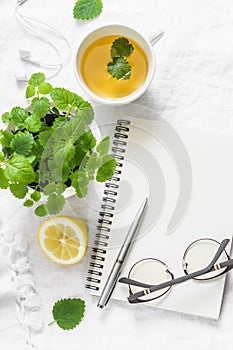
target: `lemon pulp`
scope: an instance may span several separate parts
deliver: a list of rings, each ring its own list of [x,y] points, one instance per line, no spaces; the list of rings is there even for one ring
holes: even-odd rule
[[[87,227],[85,223],[82,219],[78,219],[66,216],[59,216],[47,220],[42,223],[39,229],[38,233],[38,237],[39,245],[43,253],[49,258],[56,263],[67,265],[75,264],[81,260],[85,254],[88,240],[87,233]]]

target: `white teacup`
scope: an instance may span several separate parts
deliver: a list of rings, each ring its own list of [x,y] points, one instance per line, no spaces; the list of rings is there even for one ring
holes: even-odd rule
[[[146,90],[151,83],[155,73],[156,66],[155,57],[153,49],[153,45],[165,34],[161,31],[151,36],[151,39],[148,39],[134,29],[125,25],[115,24],[110,25],[103,26],[90,32],[81,42],[78,48],[75,52],[73,62],[75,75],[78,82],[81,87],[90,97],[98,102],[103,103],[110,105],[117,105],[130,103],[140,97]],[[117,35],[130,38],[138,44],[142,49],[145,53],[148,63],[148,68],[146,78],[143,84],[134,91],[134,92],[127,96],[119,98],[107,98],[100,96],[96,94],[87,86],[82,77],[80,66],[81,60],[84,53],[90,44],[100,38],[109,35]]]

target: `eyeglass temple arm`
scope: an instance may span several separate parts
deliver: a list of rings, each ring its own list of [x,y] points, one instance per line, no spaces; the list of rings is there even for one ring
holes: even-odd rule
[[[128,284],[141,287],[147,289],[142,291],[130,295],[128,299],[132,302],[132,301],[145,295],[161,289],[169,287],[176,284],[181,283],[190,279],[200,276],[209,272],[213,269],[214,265],[217,261],[226,247],[230,240],[228,239],[224,239],[221,243],[212,260],[208,266],[203,269],[181,277],[162,283],[158,285],[149,285],[133,280],[124,277],[120,278],[119,282],[122,283]]]
[[[221,243],[218,249],[209,265],[205,268],[207,271],[208,273],[209,271],[214,265],[217,261],[221,255],[222,253],[225,249],[230,240],[228,239],[224,239]]]
[[[149,288],[153,285],[149,284],[143,283],[129,278],[123,277],[121,278],[120,278],[118,282],[125,284],[132,285],[132,286],[136,286],[144,288]]]

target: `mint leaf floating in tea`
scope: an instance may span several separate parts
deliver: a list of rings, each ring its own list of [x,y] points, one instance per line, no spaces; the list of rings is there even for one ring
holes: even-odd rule
[[[56,322],[60,328],[64,329],[65,330],[69,330],[74,328],[79,324],[82,319],[84,315],[85,309],[85,302],[82,300],[78,298],[74,298],[72,299],[65,299],[57,301],[54,305],[52,311],[54,319],[55,320],[50,323],[49,322],[49,326]]]
[[[73,15],[75,19],[86,20],[88,20],[96,17],[99,16],[102,10],[103,5],[101,0],[78,0],[75,4],[74,8],[73,9]]]
[[[128,42],[130,41],[126,38],[122,37],[121,38],[117,38],[112,44],[110,52],[112,60],[112,61],[107,64],[107,68],[108,72],[112,77],[117,79],[120,80],[129,80],[131,76],[131,67],[127,60],[125,59],[128,57],[133,53],[134,49],[133,45]]]
[[[131,68],[129,64],[125,58],[121,57],[116,57],[118,58],[114,58],[113,61],[108,63],[107,65],[107,69],[109,73],[112,77],[117,79],[120,80],[126,80],[130,79],[131,73]]]
[[[126,38],[123,37],[116,39],[113,43],[110,51],[112,59],[116,58],[117,57],[122,57],[126,58],[130,56],[133,53],[134,49],[133,45],[128,42],[130,41]]]

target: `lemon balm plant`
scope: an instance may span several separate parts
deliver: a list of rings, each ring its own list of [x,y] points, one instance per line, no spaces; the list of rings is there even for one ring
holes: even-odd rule
[[[90,103],[84,100],[78,95],[63,88],[53,88],[51,84],[47,82],[44,73],[36,73],[31,76],[26,91],[26,97],[30,103],[28,108],[16,107],[2,115],[2,121],[6,124],[6,128],[0,131],[0,189],[9,189],[16,198],[26,198],[23,205],[30,207],[39,202],[43,193],[45,197],[45,202],[36,206],[35,215],[44,216],[48,214],[57,214],[62,210],[65,203],[64,192],[67,187],[73,187],[78,197],[83,197],[87,194],[89,182],[93,180],[103,182],[112,177],[116,166],[116,161],[108,153],[111,140],[107,136],[97,144],[96,140],[89,127],[94,117],[94,110]]]

